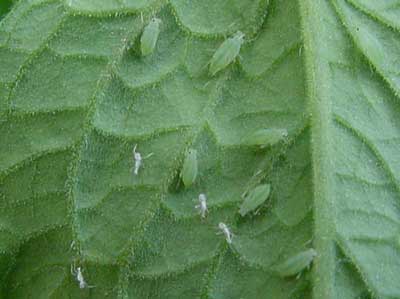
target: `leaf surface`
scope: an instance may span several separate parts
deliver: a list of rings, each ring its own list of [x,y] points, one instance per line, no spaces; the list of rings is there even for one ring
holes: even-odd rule
[[[327,299],[400,298],[400,105],[400,14],[398,1],[392,0],[275,0],[195,1],[173,0],[20,0],[0,22],[0,263],[0,298],[275,298],[322,298]],[[211,78],[208,73],[208,63],[223,41],[237,31],[245,32],[245,41],[235,62]],[[313,247],[317,254],[309,270],[305,269],[298,278],[281,278],[273,269],[292,256]],[[245,194],[261,184],[271,184],[271,195],[259,214],[240,217],[239,208]],[[153,54],[143,57],[140,52],[140,37],[144,27],[153,16],[161,19],[160,32]],[[284,140],[260,149],[242,142],[255,132],[266,129],[287,130]],[[190,147],[197,151],[198,174],[192,186],[183,189],[180,176],[185,155]],[[200,193],[207,194],[207,218],[202,219],[195,207]],[[71,274],[71,266],[81,267],[85,281],[94,288],[80,289],[76,277]],[[226,223],[234,235],[229,246],[223,235],[217,235],[219,222]],[[137,177],[131,173],[135,162],[132,151],[135,145],[143,158]]]

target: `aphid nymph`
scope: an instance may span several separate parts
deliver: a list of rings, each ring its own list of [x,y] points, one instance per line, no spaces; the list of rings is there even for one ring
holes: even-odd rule
[[[228,227],[227,226],[227,225],[221,222],[218,225],[218,227],[225,236],[227,243],[230,244],[232,243],[232,234]]]
[[[83,271],[81,267],[77,267],[75,270],[74,266],[71,266],[71,271],[72,275],[74,275],[79,284],[80,289],[88,288],[92,288],[95,286],[92,286],[88,285],[84,279],[83,275]]]
[[[182,180],[185,186],[186,187],[187,187],[191,186],[194,182],[197,176],[198,171],[197,152],[195,149],[189,149],[186,155],[183,165],[181,173]]]
[[[303,270],[310,267],[313,260],[317,255],[317,252],[312,248],[303,251],[298,253],[293,256],[288,258],[287,260],[280,264],[275,267],[276,272],[282,277],[288,277],[296,275],[300,275]]]
[[[244,216],[248,213],[255,210],[256,209],[267,200],[270,194],[271,188],[272,187],[268,184],[263,184],[258,186],[249,192],[242,203],[240,207],[239,213],[243,216]]]
[[[288,136],[288,133],[286,129],[281,129],[273,128],[269,129],[261,129],[254,132],[243,140],[246,145],[254,146],[258,146],[261,148],[265,148],[265,147],[274,145],[280,141]]]
[[[209,63],[209,72],[213,77],[216,73],[225,68],[236,59],[239,54],[242,45],[244,41],[244,35],[242,32],[238,31],[235,35],[225,40],[216,51],[211,59]]]
[[[138,152],[136,151],[137,145],[137,143],[134,147],[133,152],[133,156],[134,164],[133,171],[134,175],[138,175],[140,167],[141,167],[142,163],[143,160],[148,158],[152,156],[154,154],[152,153],[151,153],[144,157],[141,156],[140,152]]]
[[[141,45],[141,52],[143,56],[146,56],[150,54],[154,51],[158,38],[160,31],[160,26],[161,20],[157,18],[152,18],[152,19],[146,27],[145,27],[140,40]]]
[[[208,211],[207,206],[207,199],[205,194],[201,193],[198,197],[199,204],[194,207],[199,210],[201,217],[201,218],[205,218]]]

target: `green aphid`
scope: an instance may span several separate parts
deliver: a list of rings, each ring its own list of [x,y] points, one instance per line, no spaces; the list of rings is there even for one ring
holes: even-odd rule
[[[182,180],[185,186],[186,187],[190,187],[194,182],[196,178],[198,173],[198,169],[197,152],[195,149],[189,149],[185,157],[181,173]]]
[[[266,148],[265,147],[274,145],[282,140],[288,136],[288,133],[286,129],[277,129],[273,128],[275,129],[261,129],[256,131],[247,137],[244,142],[247,145],[254,146],[258,146],[262,148]]]
[[[272,187],[268,184],[265,184],[258,186],[248,193],[248,194],[244,199],[240,207],[239,213],[243,216],[244,216],[248,213],[255,210],[256,209],[267,200],[270,194],[271,188]]]
[[[209,71],[212,77],[218,72],[223,69],[227,67],[230,63],[234,61],[239,54],[242,45],[244,41],[244,35],[242,32],[238,31],[234,36],[225,40],[217,50],[214,54],[209,63]]]
[[[289,258],[284,262],[276,266],[275,267],[275,271],[282,277],[288,277],[300,274],[302,271],[310,266],[313,260],[317,256],[317,252],[312,248],[301,252]]]
[[[153,18],[146,27],[145,27],[140,40],[141,44],[141,52],[143,56],[146,56],[150,54],[154,51],[158,38],[160,31],[160,26],[161,20],[157,18]]]

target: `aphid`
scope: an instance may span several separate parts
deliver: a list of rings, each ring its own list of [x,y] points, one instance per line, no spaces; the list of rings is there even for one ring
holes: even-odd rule
[[[230,244],[232,243],[232,234],[228,227],[227,226],[227,225],[221,222],[220,222],[218,226],[218,227],[225,236],[227,243]]]
[[[151,153],[144,157],[141,156],[140,152],[136,152],[137,144],[134,146],[133,153],[134,166],[133,171],[134,175],[138,175],[139,170],[142,164],[142,162],[143,160],[148,158],[152,156],[154,154],[152,153]]]
[[[183,165],[181,173],[182,180],[185,186],[186,187],[187,187],[191,186],[194,182],[197,176],[198,171],[197,152],[197,151],[193,149],[189,149],[186,155]]]
[[[271,187],[269,184],[265,184],[258,186],[248,193],[241,205],[240,208],[239,213],[243,216],[259,207],[264,201],[268,199],[269,195],[270,195]]]
[[[246,138],[244,143],[247,145],[255,146],[259,146],[262,148],[276,144],[284,138],[288,136],[288,133],[286,129],[261,129],[256,131]]]
[[[160,31],[160,26],[161,20],[157,18],[153,18],[149,23],[144,29],[143,33],[140,40],[141,44],[141,52],[143,56],[147,56],[153,52],[157,42]]]
[[[308,268],[313,260],[317,255],[317,252],[312,248],[310,248],[295,255],[289,258],[284,262],[276,266],[275,267],[275,271],[282,277],[287,277],[299,274],[306,268]]]
[[[207,204],[207,199],[205,194],[202,193],[198,196],[199,204],[195,206],[196,209],[200,209],[199,210],[201,217],[201,218],[205,218],[207,211],[208,213]]]
[[[81,267],[77,267],[75,270],[74,266],[71,266],[71,271],[72,275],[74,275],[76,279],[79,283],[79,287],[82,289],[87,288],[92,288],[95,286],[92,286],[88,285],[84,279]]]
[[[238,31],[235,35],[230,38],[226,39],[217,50],[214,54],[210,61],[209,66],[209,71],[212,77],[218,72],[226,67],[232,62],[234,61],[239,54],[241,46],[244,41],[244,35],[242,32]]]

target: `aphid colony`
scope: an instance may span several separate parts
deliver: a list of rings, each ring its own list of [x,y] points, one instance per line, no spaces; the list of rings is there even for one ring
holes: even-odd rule
[[[239,31],[231,37],[225,40],[216,51],[209,62],[209,72],[212,77],[217,73],[225,68],[235,60],[239,54],[242,45],[244,41],[244,34]],[[314,249],[310,248],[294,255],[288,258],[282,263],[275,266],[274,271],[282,277],[300,275],[302,271],[310,266],[317,253]],[[239,213],[242,217],[251,212],[257,212],[260,207],[269,197],[272,187],[268,184],[262,184],[245,193],[243,201],[240,206]],[[251,134],[244,140],[244,144],[251,146],[256,146],[262,148],[276,144],[288,135],[287,129],[260,129]],[[140,47],[142,55],[145,56],[152,54],[156,46],[160,32],[161,19],[153,18],[144,28],[140,41]],[[197,151],[194,149],[189,149],[185,155],[180,175],[183,184],[187,189],[195,183],[198,173],[198,168]],[[137,150],[137,145],[135,145],[132,152],[133,158],[133,165],[132,169],[133,175],[137,176],[142,166],[143,161],[153,155],[153,152],[143,157]],[[202,192],[198,197],[198,203],[194,206],[199,212],[200,218],[205,219],[208,212],[207,201],[207,196]],[[71,272],[75,277],[81,289],[94,287],[87,284],[83,275],[83,271],[81,267],[71,267]],[[227,243],[232,245],[233,235],[226,223],[221,222],[218,224],[219,234],[223,234]]]
[[[296,275],[300,275],[302,271],[310,266],[314,258],[317,254],[315,250],[311,248],[294,255],[288,258],[282,263],[274,267],[275,272],[280,276],[284,277]],[[243,217],[252,212],[257,214],[260,208],[269,197],[271,192],[271,184],[261,184],[248,191],[243,194],[243,200],[239,209],[239,214]],[[255,146],[262,148],[273,145],[285,138],[288,134],[285,129],[262,129],[256,131],[244,140],[245,145]],[[197,150],[190,148],[185,155],[179,177],[185,188],[191,187],[196,181],[198,173],[198,169]],[[207,198],[204,193],[200,193],[197,200],[199,203],[194,206],[199,212],[201,219],[205,219],[208,212],[207,202]],[[133,175],[138,175],[142,160],[154,155],[152,152],[143,158],[137,150],[137,145],[135,145],[133,151],[134,168]],[[219,234],[223,234],[227,243],[232,245],[233,239],[233,234],[225,223],[221,222],[218,224]],[[78,272],[77,279],[84,284],[83,276],[80,273],[79,267]],[[81,279],[78,279],[79,273]]]
[[[231,37],[226,39],[219,47],[215,52],[212,57],[208,64],[209,68],[209,73],[212,77],[217,73],[225,68],[234,61],[239,55],[241,47],[244,41],[244,36],[245,36],[242,32],[238,31]],[[147,56],[153,53],[155,49],[161,30],[160,26],[162,22],[159,18],[154,17],[150,21],[144,28],[140,40],[140,48],[142,56]]]

